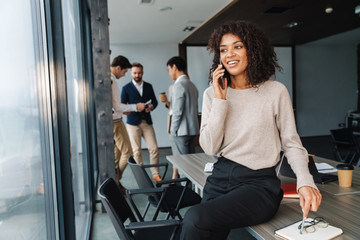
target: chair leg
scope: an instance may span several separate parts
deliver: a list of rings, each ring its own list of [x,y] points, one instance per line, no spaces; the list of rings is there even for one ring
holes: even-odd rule
[[[183,220],[183,219],[179,212],[177,212],[177,217],[178,215],[179,220]]]
[[[179,228],[180,227],[176,226],[173,231],[171,236],[170,239],[171,240],[175,239],[176,236],[179,229]]]
[[[359,166],[360,166],[360,156],[358,154],[354,153],[349,163],[350,165]]]
[[[357,155],[356,153],[353,153],[349,161],[348,162],[349,165],[356,165],[358,161],[357,157],[356,159]]]
[[[176,211],[173,210],[169,211],[166,217],[166,219],[167,221],[170,217],[171,215],[172,219],[175,219],[176,215],[179,219],[179,220],[183,220],[183,219],[180,213],[178,212],[180,211]]]
[[[149,208],[150,204],[150,202],[148,202],[144,210],[142,217],[145,218],[145,216]]]

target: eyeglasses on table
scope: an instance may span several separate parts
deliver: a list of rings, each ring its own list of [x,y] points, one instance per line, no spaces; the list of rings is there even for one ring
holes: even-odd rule
[[[316,231],[316,228],[327,228],[329,224],[323,217],[315,217],[313,220],[309,221],[304,221],[304,224],[303,229],[302,226],[302,222],[298,227],[299,231],[300,229],[300,234],[302,234],[302,229],[305,230],[308,233],[312,233]]]

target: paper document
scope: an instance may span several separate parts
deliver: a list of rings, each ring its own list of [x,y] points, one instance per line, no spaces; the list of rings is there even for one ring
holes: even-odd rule
[[[309,233],[308,234],[305,230],[301,235],[298,228],[299,224],[303,221],[300,221],[293,224],[283,228],[275,231],[275,235],[283,239],[292,240],[325,240],[331,239],[342,234],[344,232],[340,228],[329,225],[325,228],[315,227],[316,228],[315,232]],[[305,221],[310,221],[314,219],[309,218]]]
[[[319,173],[336,173],[337,171],[337,169],[329,164],[327,163],[315,163],[317,169]]]
[[[145,105],[150,104],[151,104],[152,100],[151,99],[145,103]]]
[[[204,172],[212,172],[213,168],[213,164],[215,163],[206,163],[204,170]]]

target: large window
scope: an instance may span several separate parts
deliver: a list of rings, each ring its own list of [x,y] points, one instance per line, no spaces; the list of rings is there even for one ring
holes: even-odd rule
[[[44,18],[42,1],[34,0],[16,0],[12,1],[0,1],[0,14],[2,19],[0,23],[1,34],[0,43],[0,113],[0,239],[57,239],[57,221],[54,214],[56,205],[53,188],[54,176],[53,165],[54,161],[52,145],[49,92],[47,66],[46,42],[44,40]]]
[[[88,180],[89,176],[89,162],[90,156],[89,151],[87,115],[88,109],[87,96],[88,82],[85,77],[84,42],[82,38],[82,32],[83,30],[80,19],[80,6],[78,0],[67,0],[62,2],[65,51],[66,75],[67,96],[68,108],[68,116],[70,130],[71,156],[72,177],[74,200],[76,239],[84,239],[90,219],[90,201],[89,197],[90,189],[90,185]]]
[[[91,96],[91,65],[91,46],[89,22],[89,11],[86,0],[64,0],[60,1],[38,0],[14,0],[10,1],[0,1],[0,29],[2,33],[0,40],[0,193],[0,239],[38,240],[59,239],[88,239],[90,225],[94,177],[92,163],[96,161],[95,152],[91,150],[91,146],[96,146],[93,104]],[[81,10],[86,9],[86,14]]]

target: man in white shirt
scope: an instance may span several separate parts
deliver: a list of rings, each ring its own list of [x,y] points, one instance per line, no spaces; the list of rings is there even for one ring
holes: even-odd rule
[[[146,108],[144,103],[130,104],[122,104],[120,100],[120,91],[116,80],[124,76],[129,68],[131,68],[131,64],[127,58],[123,56],[118,56],[113,59],[110,69],[111,74],[112,94],[113,118],[113,131],[115,144],[114,145],[115,164],[116,176],[116,183],[124,195],[125,193],[125,188],[121,185],[120,180],[122,176],[123,172],[127,165],[127,161],[129,157],[133,154],[130,142],[129,137],[124,124],[122,120],[122,114],[128,114],[131,112],[142,111]]]

